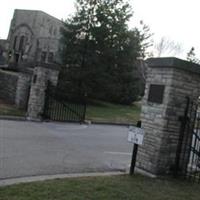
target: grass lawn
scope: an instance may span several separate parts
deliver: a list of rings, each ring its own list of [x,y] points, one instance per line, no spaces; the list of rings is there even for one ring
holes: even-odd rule
[[[130,106],[113,104],[109,103],[101,102],[96,102],[95,104],[89,105],[88,104],[86,115],[86,119],[89,120],[96,122],[103,122],[122,123],[131,123],[136,124],[136,123],[140,118],[141,105],[138,103],[136,103]]]
[[[21,110],[20,111],[17,107],[16,109],[16,106],[9,104],[6,103],[1,100],[0,101],[0,115],[4,115],[19,116],[25,116],[25,111]]]
[[[196,200],[200,199],[200,185],[182,181],[172,180],[151,179],[138,175],[132,177],[126,176],[100,177],[92,178],[76,178],[72,179],[58,180],[17,185],[0,188],[0,200]]]

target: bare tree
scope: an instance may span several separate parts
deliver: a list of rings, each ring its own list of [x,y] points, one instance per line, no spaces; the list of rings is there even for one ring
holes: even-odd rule
[[[187,54],[187,60],[194,63],[199,64],[200,64],[200,59],[196,57],[195,50],[195,49],[193,46]]]
[[[140,78],[140,79],[145,85],[146,81],[146,77],[148,65],[147,64],[143,58],[137,58],[137,60],[135,62],[137,68],[138,74]]]
[[[183,51],[182,46],[181,44],[170,39],[166,37],[162,37],[159,42],[155,44],[154,48],[155,50],[154,56],[158,57],[165,56],[176,56],[182,53]]]
[[[154,35],[151,31],[149,26],[142,21],[144,20],[140,20],[140,22],[138,28],[137,28],[140,34],[141,46],[142,47],[140,53],[139,51],[139,55],[136,59],[135,64],[137,68],[138,74],[142,83],[144,84],[146,83],[146,79],[147,67],[148,67],[146,62],[145,61],[146,58],[152,57],[152,54],[151,49],[153,45],[153,40],[152,36]]]
[[[141,45],[142,49],[141,47],[140,57],[142,57],[144,59],[150,57],[152,57],[152,54],[151,49],[153,45],[153,40],[152,36],[155,35],[151,32],[150,27],[141,20],[139,25],[138,28],[138,29],[140,33]]]

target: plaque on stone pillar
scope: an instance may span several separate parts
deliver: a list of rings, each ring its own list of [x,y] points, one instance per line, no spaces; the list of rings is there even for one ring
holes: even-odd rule
[[[163,85],[151,84],[150,86],[148,98],[148,102],[162,104],[163,102],[164,92],[165,86]]]

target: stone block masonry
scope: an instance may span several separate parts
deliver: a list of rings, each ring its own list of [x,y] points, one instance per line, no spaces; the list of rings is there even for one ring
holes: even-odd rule
[[[31,76],[27,74],[25,74],[14,72],[2,70],[0,70],[0,99],[4,100],[5,102],[17,105],[18,108],[25,109],[27,105],[27,101],[29,93],[29,91]]]
[[[154,58],[148,60],[149,67],[147,76],[145,94],[143,100],[141,118],[142,122],[142,126],[145,130],[144,144],[139,149],[137,163],[137,167],[145,171],[155,175],[168,174],[174,165],[180,129],[180,124],[179,117],[184,115],[184,111],[186,106],[186,97],[190,97],[191,99],[196,101],[200,95],[200,66],[189,62],[174,58]],[[158,103],[149,101],[150,85],[160,85],[164,86],[163,103]]]
[[[17,85],[16,95],[15,99],[15,103],[19,108],[23,109],[27,109],[27,106],[30,92],[31,76],[29,75],[20,73],[19,76],[18,82]]]
[[[31,10],[15,9],[14,13],[10,28],[7,42],[8,44],[7,54],[9,54],[7,61],[8,62],[20,63],[25,61],[26,62],[35,62],[56,63],[61,63],[61,59],[59,54],[60,42],[61,35],[60,30],[64,27],[63,22],[48,14],[41,11],[35,10]]]
[[[17,84],[19,76],[19,74],[17,73],[6,71],[0,70],[0,98],[8,103],[14,104],[15,102],[15,98],[16,94]]]
[[[30,95],[28,106],[28,114],[27,112],[28,120],[30,120],[37,121],[42,119],[43,111],[44,113],[45,99],[45,93],[47,86],[49,80],[53,85],[56,85],[57,84],[59,72],[58,69],[54,69],[46,67],[41,67],[39,66],[34,68],[34,73],[32,79]]]

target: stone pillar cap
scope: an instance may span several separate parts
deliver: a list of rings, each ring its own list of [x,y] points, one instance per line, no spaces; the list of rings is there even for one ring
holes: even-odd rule
[[[182,70],[191,72],[200,74],[200,65],[195,63],[180,59],[173,57],[160,57],[158,58],[150,58],[146,60],[147,63],[150,68],[174,68]]]

